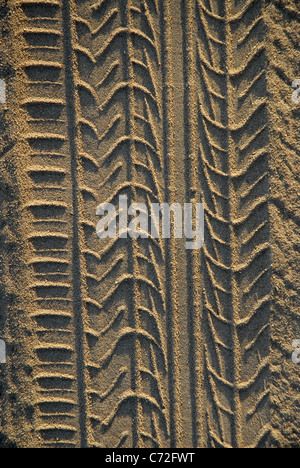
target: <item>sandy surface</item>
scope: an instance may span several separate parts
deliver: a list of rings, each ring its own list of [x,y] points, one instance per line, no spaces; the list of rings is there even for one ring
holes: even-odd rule
[[[0,77],[6,82],[6,102],[0,105],[0,338],[6,342],[7,362],[0,365],[0,446],[23,448],[138,447],[299,448],[299,364],[292,361],[293,342],[299,338],[299,205],[297,165],[299,158],[299,104],[292,101],[292,82],[299,77],[299,6],[295,0],[182,0],[1,0],[0,5]],[[202,250],[185,250],[185,239],[99,239],[96,235],[96,206],[107,201],[117,206],[119,195],[127,195],[129,203],[204,203],[205,213],[205,242]]]

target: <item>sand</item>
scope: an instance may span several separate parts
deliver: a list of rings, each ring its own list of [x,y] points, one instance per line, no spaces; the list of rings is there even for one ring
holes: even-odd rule
[[[292,82],[299,77],[299,6],[296,1],[229,0],[1,0],[0,5],[0,77],[7,85],[0,106],[0,253],[1,275],[0,338],[6,343],[6,363],[0,364],[0,446],[6,448],[295,448],[299,446],[299,365],[292,361],[293,341],[300,339],[298,288],[299,215],[297,163],[299,156],[299,104],[292,101]],[[200,250],[185,250],[185,239],[98,239],[96,208],[102,202],[117,204],[119,195],[126,195],[130,203],[204,203],[205,212],[205,244]]]

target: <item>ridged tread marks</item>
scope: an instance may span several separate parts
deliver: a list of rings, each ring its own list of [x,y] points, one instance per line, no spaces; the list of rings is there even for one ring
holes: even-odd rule
[[[293,341],[300,337],[299,302],[299,221],[300,217],[299,206],[298,184],[299,136],[299,105],[292,102],[292,82],[300,77],[300,68],[299,37],[300,33],[299,20],[300,16],[298,2],[293,0],[285,1],[266,1],[264,15],[267,28],[268,79],[270,134],[270,206],[272,261],[271,342],[272,346],[271,375],[271,391],[273,440],[271,444],[284,448],[295,448],[299,446],[299,411],[293,410],[298,405],[300,368],[291,359]]]
[[[172,329],[165,292],[167,250],[157,240],[98,241],[95,236],[96,204],[110,200],[117,205],[119,194],[128,195],[130,202],[164,201],[166,130],[163,126],[164,92],[170,83],[163,74],[163,39],[158,35],[164,20],[163,1],[147,0],[94,0],[79,1],[55,0],[11,2],[14,23],[21,30],[13,37],[24,44],[20,58],[26,91],[15,113],[14,127],[23,128],[17,143],[27,177],[17,179],[20,202],[28,198],[17,229],[5,230],[5,242],[14,248],[23,237],[19,230],[27,214],[31,223],[24,224],[32,254],[28,260],[30,278],[28,282],[35,307],[32,317],[39,345],[26,326],[11,339],[17,323],[21,327],[20,301],[15,308],[16,286],[7,281],[6,294],[11,302],[7,339],[25,356],[26,368],[21,370],[20,361],[11,357],[8,363],[10,393],[5,418],[10,420],[4,432],[20,442],[23,421],[35,425],[43,447],[107,446],[124,447],[166,447],[175,436],[167,421],[178,420],[173,407],[180,404],[172,394],[171,365],[169,350]],[[203,198],[206,212],[206,234],[201,263],[197,253],[189,254],[193,296],[189,313],[192,422],[194,446],[225,447],[265,447],[269,430],[269,248],[267,162],[268,134],[267,130],[264,34],[261,0],[241,1],[194,0],[182,3],[185,43],[186,121],[189,198]],[[290,271],[296,272],[296,260],[275,224],[289,219],[287,236],[295,232],[298,220],[294,190],[287,190],[288,203],[277,191],[284,192],[292,172],[296,146],[282,129],[288,120],[288,133],[297,132],[297,109],[291,113],[282,97],[283,87],[290,106],[291,82],[298,77],[293,53],[296,49],[295,32],[274,25],[299,16],[292,1],[275,0],[264,15],[275,38],[268,48],[270,61],[269,88],[273,96],[271,109],[272,155],[271,208],[274,274],[272,393],[274,432],[279,445],[298,444],[289,434],[298,432],[295,411],[286,426],[281,423],[297,402],[297,371],[291,361],[289,344],[282,348],[282,336],[297,339],[296,288],[291,288]],[[8,279],[15,261],[14,277],[29,277],[16,261],[2,257]],[[33,376],[38,396],[33,389],[27,337],[38,361]],[[17,384],[25,371],[27,389],[18,393]],[[35,413],[25,397],[32,391]],[[284,381],[277,373],[285,358]],[[19,252],[21,263],[28,259],[25,251]],[[289,393],[281,384],[290,381]],[[26,439],[27,447],[36,442]]]
[[[202,252],[201,270],[203,275],[202,299],[203,303],[202,320],[203,352],[201,363],[203,367],[203,408],[198,410],[202,417],[202,443],[209,447],[224,448],[258,447],[264,446],[269,430],[269,284],[268,183],[267,148],[268,140],[266,102],[265,55],[263,35],[262,1],[232,1],[196,0],[191,3],[189,13],[190,29],[195,17],[196,37],[195,52],[189,67],[196,75],[196,85],[192,92],[197,106],[197,118],[191,121],[200,136],[195,146],[194,170],[200,169],[200,192],[205,208],[206,237]]]
[[[164,244],[158,239],[129,239],[97,240],[98,256],[94,260],[99,272],[90,280],[88,309],[101,338],[93,347],[94,360],[90,369],[93,380],[91,395],[94,416],[93,426],[99,445],[119,447],[168,447],[169,430],[167,398],[168,386],[167,374],[166,313],[164,282]],[[101,182],[98,193],[99,203],[112,202],[118,210],[119,195],[128,196],[128,204],[144,202],[149,209],[151,202],[160,203],[164,201],[163,191],[164,181],[163,172],[164,164],[162,146],[162,111],[161,104],[162,88],[161,63],[160,20],[157,1],[105,0],[90,4],[91,27],[98,80],[94,84],[98,94],[100,116],[99,163],[101,170]],[[93,245],[95,241],[92,235],[88,245]],[[119,226],[119,212],[117,212],[117,223]]]
[[[24,168],[31,185],[29,200],[26,205],[30,218],[30,227],[27,233],[28,240],[33,249],[29,262],[32,274],[29,286],[35,295],[32,315],[39,344],[35,348],[38,361],[34,373],[38,396],[35,402],[35,425],[43,447],[85,447],[91,444],[87,394],[88,378],[87,371],[89,330],[85,304],[88,278],[84,253],[86,245],[84,239],[85,212],[84,203],[86,193],[90,194],[93,190],[83,182],[84,164],[94,160],[92,153],[97,136],[97,131],[80,99],[80,94],[85,90],[94,96],[92,88],[85,80],[83,61],[93,66],[94,60],[90,52],[78,41],[77,28],[81,21],[77,14],[74,2],[65,0],[57,1],[39,1],[33,2],[25,0],[17,3],[14,13],[19,15],[21,28],[18,35],[23,44],[24,57],[21,67],[27,90],[20,107],[26,112],[27,131],[21,137],[27,143],[31,164]],[[88,179],[94,184],[95,173]]]
[[[20,201],[19,166],[16,162],[18,151],[14,138],[16,127],[14,118],[10,105],[13,100],[13,91],[15,84],[15,58],[11,52],[11,31],[12,27],[10,11],[6,1],[0,1],[0,77],[5,83],[6,88],[5,97],[5,103],[0,105],[0,255],[0,339],[4,340],[6,345],[6,363],[0,365],[0,448],[8,448],[25,447],[25,442],[22,438],[25,426],[29,429],[28,442],[32,446],[36,446],[36,438],[33,429],[33,419],[32,396],[34,392],[34,385],[32,381],[32,374],[31,343],[27,340],[31,335],[31,323],[27,313],[32,299],[26,290],[28,278],[20,272],[26,270],[26,256],[29,250],[19,242],[23,230],[22,221],[22,205]]]

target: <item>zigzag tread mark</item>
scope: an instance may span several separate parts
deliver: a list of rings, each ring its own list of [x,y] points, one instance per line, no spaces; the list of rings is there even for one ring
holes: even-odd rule
[[[204,201],[209,232],[203,252],[204,268],[203,278],[206,302],[204,307],[205,351],[205,361],[204,370],[210,377],[206,384],[208,438],[213,446],[228,447],[242,447],[257,443],[256,438],[257,433],[266,429],[268,422],[268,391],[266,376],[268,365],[268,302],[264,300],[268,286],[265,282],[269,272],[269,237],[262,238],[262,219],[258,224],[255,220],[259,209],[266,223],[268,219],[268,189],[265,177],[267,173],[266,159],[267,155],[265,123],[266,114],[265,103],[255,93],[255,83],[263,74],[261,58],[265,55],[265,45],[257,38],[253,47],[253,31],[263,27],[261,2],[251,1],[237,5],[229,0],[221,14],[216,2],[211,2],[208,8],[206,1],[196,0],[195,4],[198,33],[197,39],[196,62],[199,73],[202,92],[198,94],[198,107],[200,139],[199,154],[202,171],[200,175],[201,190]],[[253,78],[240,90],[238,80],[247,79],[247,74]],[[256,362],[258,370],[254,375],[247,362]],[[255,334],[245,331],[255,322]],[[257,291],[260,286],[265,290],[264,299]],[[241,247],[247,242],[247,256]],[[254,198],[259,187],[261,196]],[[218,228],[219,221],[223,223],[223,229]],[[208,79],[207,71],[211,72]],[[227,371],[230,366],[232,373]]]

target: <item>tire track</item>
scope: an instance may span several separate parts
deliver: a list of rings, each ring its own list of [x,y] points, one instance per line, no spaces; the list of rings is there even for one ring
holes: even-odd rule
[[[168,395],[167,321],[165,285],[165,249],[162,241],[151,238],[123,239],[129,234],[125,231],[119,240],[99,241],[99,271],[95,285],[94,292],[98,306],[94,308],[95,322],[100,327],[101,342],[93,348],[98,365],[94,370],[94,391],[92,398],[94,416],[93,424],[99,444],[106,446],[131,447],[166,447],[170,436]],[[128,198],[128,206],[134,203],[144,203],[149,210],[151,202],[160,203],[164,201],[164,154],[161,141],[163,120],[162,105],[161,45],[159,33],[161,19],[157,1],[143,0],[138,2],[111,0],[91,4],[91,20],[93,39],[93,51],[97,61],[98,81],[95,85],[98,94],[100,119],[99,162],[103,179],[97,198],[103,202],[112,202],[117,207],[120,195]],[[119,227],[121,213],[117,211],[116,221]]]
[[[29,431],[27,439],[29,444],[34,448],[37,443],[37,437],[33,430],[33,410],[32,397],[35,393],[32,377],[33,368],[32,341],[29,343],[28,337],[32,338],[32,332],[31,323],[28,312],[32,301],[32,296],[26,288],[28,283],[28,276],[26,272],[26,263],[29,257],[29,248],[19,239],[23,239],[25,217],[23,211],[24,195],[21,189],[23,185],[22,167],[17,157],[22,150],[22,145],[16,138],[20,126],[16,120],[13,110],[14,99],[19,96],[16,77],[18,54],[13,47],[15,35],[13,16],[8,2],[1,2],[0,6],[1,20],[0,71],[6,85],[6,95],[5,104],[1,105],[0,171],[1,239],[0,259],[1,265],[1,291],[0,333],[6,344],[6,364],[1,365],[1,396],[0,423],[1,427],[0,444],[5,448],[25,447],[24,432],[23,428],[27,427]]]
[[[85,246],[82,227],[83,193],[88,189],[81,184],[83,170],[82,165],[85,158],[92,160],[92,156],[87,156],[83,139],[85,132],[95,131],[93,123],[83,117],[84,111],[79,93],[81,89],[91,89],[80,71],[80,60],[83,56],[93,63],[92,54],[79,43],[76,28],[80,21],[76,14],[75,4],[62,1],[32,2],[24,1],[15,6],[14,13],[19,21],[18,40],[22,46],[24,59],[19,72],[27,86],[19,110],[25,118],[24,134],[17,136],[25,141],[28,164],[23,165],[27,175],[26,188],[30,187],[28,200],[25,206],[29,216],[27,238],[33,252],[28,262],[31,274],[29,286],[34,295],[32,318],[36,324],[34,328],[38,338],[38,344],[35,348],[37,359],[34,375],[38,396],[35,401],[35,426],[44,447],[85,447],[92,443],[88,440],[89,428],[87,393],[87,364],[88,360],[87,337],[89,331],[85,305],[87,277],[84,254]]]
[[[199,131],[200,143],[197,148],[201,190],[206,212],[206,239],[202,254],[203,284],[203,317],[202,326],[204,354],[203,378],[205,383],[205,395],[203,407],[198,412],[204,411],[207,436],[206,444],[210,447],[228,447],[262,446],[269,431],[268,401],[269,397],[268,376],[269,354],[269,260],[267,157],[267,118],[265,106],[265,58],[263,35],[262,4],[256,1],[244,2],[217,2],[204,0],[192,2],[189,25],[191,33],[195,27],[197,34],[194,61],[198,75],[197,88],[193,92],[199,110],[191,118],[191,132]],[[194,156],[192,166],[196,172],[197,166]],[[194,15],[197,23],[191,23]]]
[[[298,220],[296,177],[298,109],[291,101],[291,82],[299,76],[297,40],[299,14],[294,1],[232,0],[59,0],[0,0],[1,31],[0,76],[7,80],[8,104],[0,108],[0,234],[1,296],[0,335],[7,342],[8,363],[0,369],[1,424],[0,446],[63,448],[171,448],[187,446],[217,448],[297,447],[298,370],[291,359],[293,340],[299,338],[296,266]],[[125,213],[118,207],[120,195],[141,210],[140,202],[150,210],[151,203],[203,202],[205,206],[205,243],[201,251],[184,251],[184,241],[174,240],[172,224],[171,239],[161,240],[148,235],[149,227],[141,227],[141,237],[130,238],[126,228],[119,239],[96,238],[96,206],[107,201],[116,207],[115,223],[117,230]],[[142,217],[129,214],[128,221],[134,229]],[[272,248],[272,292],[271,287],[270,244]],[[10,69],[5,56],[11,57]]]

